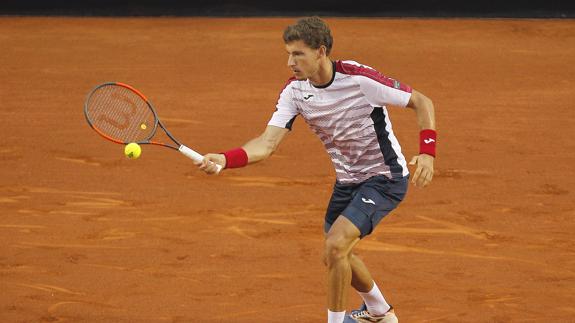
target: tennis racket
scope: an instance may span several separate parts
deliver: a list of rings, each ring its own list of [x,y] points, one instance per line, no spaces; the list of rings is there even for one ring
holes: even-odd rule
[[[98,85],[88,94],[84,107],[84,111],[88,124],[101,136],[113,142],[121,144],[135,143],[140,144],[150,144],[162,146],[177,150],[198,164],[202,162],[204,157],[200,154],[179,142],[166,128],[160,120],[151,102],[139,91],[129,85],[116,82],[111,82]],[[152,140],[158,129],[158,125],[174,143],[166,143]],[[222,165],[217,165],[219,174]]]

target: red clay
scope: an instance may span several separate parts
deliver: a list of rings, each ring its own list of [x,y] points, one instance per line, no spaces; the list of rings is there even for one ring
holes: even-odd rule
[[[139,161],[124,159],[122,146],[106,142],[88,127],[81,110],[85,96],[92,87],[107,80],[133,84],[152,100],[168,128],[184,143],[204,153],[236,147],[262,131],[274,109],[279,90],[290,75],[280,33],[293,19],[230,19],[0,18],[0,96],[1,100],[0,185],[0,322],[325,322],[325,270],[321,261],[323,215],[334,179],[333,168],[319,141],[299,119],[277,154],[264,163],[210,177],[198,172],[187,158],[167,149],[146,146]],[[575,82],[575,20],[426,20],[328,19],[335,37],[333,59],[355,59],[418,89],[435,101],[439,133],[437,175],[429,189],[410,188],[406,201],[382,222],[374,234],[360,244],[359,251],[403,322],[570,322],[575,316],[574,170],[575,160],[574,122]],[[418,133],[414,112],[391,108],[395,129],[407,158],[417,152]],[[360,303],[353,293],[351,308]]]

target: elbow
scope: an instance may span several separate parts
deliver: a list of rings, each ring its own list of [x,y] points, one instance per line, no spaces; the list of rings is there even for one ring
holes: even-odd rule
[[[413,108],[416,112],[420,112],[428,114],[433,114],[434,112],[434,105],[433,101],[429,98],[421,94],[415,102],[413,102]]]
[[[433,101],[428,97],[422,94],[420,94],[417,99],[418,99],[415,105],[417,107],[428,108],[433,109],[434,107]]]
[[[421,110],[433,110],[434,105],[433,104],[432,100],[423,94],[415,90],[414,89],[411,97],[407,105],[407,107],[411,108],[416,111]]]
[[[432,100],[426,96],[418,92],[414,92],[414,94],[408,106],[415,110],[417,115],[418,123],[421,129],[435,129],[435,117],[434,104]]]

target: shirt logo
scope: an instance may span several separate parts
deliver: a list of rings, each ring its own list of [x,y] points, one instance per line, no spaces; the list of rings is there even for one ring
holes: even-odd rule
[[[431,138],[427,138],[429,139],[425,139],[423,140],[425,144],[429,144],[433,142],[435,142],[435,140]]]
[[[366,199],[362,197],[362,201],[367,204],[371,204],[375,205],[375,202],[371,199]]]
[[[309,95],[303,97],[305,101],[306,100],[307,100],[314,96],[313,94],[309,94]]]

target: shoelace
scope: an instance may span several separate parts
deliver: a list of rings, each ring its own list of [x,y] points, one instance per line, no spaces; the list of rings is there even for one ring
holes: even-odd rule
[[[351,313],[351,317],[355,319],[358,318],[365,317],[369,317],[370,315],[368,311],[367,310],[363,310],[361,311],[355,311]]]

